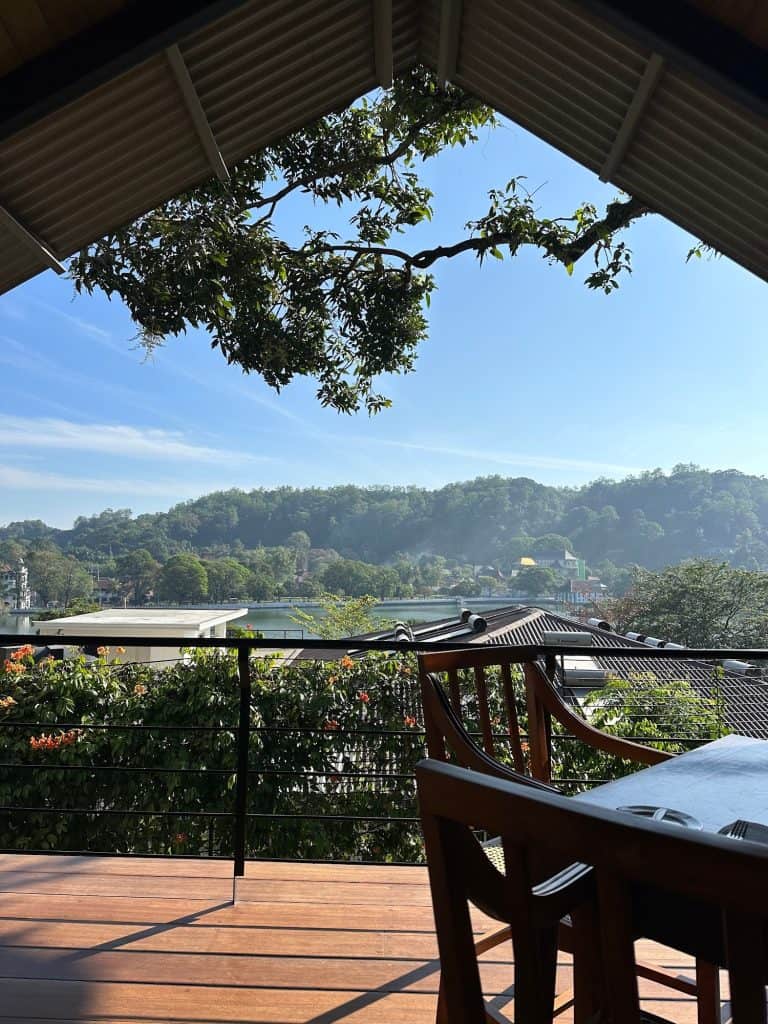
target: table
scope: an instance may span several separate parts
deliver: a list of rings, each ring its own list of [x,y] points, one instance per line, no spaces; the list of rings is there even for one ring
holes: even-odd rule
[[[714,832],[740,818],[768,825],[768,742],[737,735],[730,735],[576,796],[577,800],[613,809],[623,806],[640,805],[665,807],[683,812],[699,820],[705,831]],[[720,1022],[720,998],[717,966],[725,963],[720,914],[716,907],[638,886],[633,901],[633,918],[637,933],[696,957],[699,1021]]]
[[[737,819],[743,819],[768,825],[768,741],[733,735],[729,735],[660,763],[578,795],[574,799],[613,809],[629,805],[652,805],[682,811],[698,819],[706,831],[716,831]]]

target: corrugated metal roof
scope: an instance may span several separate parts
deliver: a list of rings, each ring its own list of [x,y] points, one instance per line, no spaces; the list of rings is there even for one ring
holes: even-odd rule
[[[450,639],[470,645],[537,646],[542,644],[544,632],[591,633],[593,638],[592,645],[584,648],[584,655],[613,677],[630,682],[644,676],[652,676],[661,683],[685,681],[701,696],[710,698],[717,692],[722,700],[725,720],[729,728],[739,734],[768,739],[768,685],[760,679],[724,671],[711,663],[690,659],[681,660],[661,657],[643,658],[641,652],[649,650],[649,645],[614,632],[591,626],[579,620],[534,607],[512,606],[482,612],[488,628],[480,633],[466,632]],[[460,629],[463,625],[457,617],[417,625],[417,640],[427,644],[450,631]],[[337,648],[322,652],[303,651],[298,656],[310,659],[320,656],[324,660],[337,660],[347,651]],[[636,648],[639,656],[616,656],[609,652],[618,648]],[[392,631],[367,635],[364,639],[393,639]]]
[[[478,636],[474,642],[509,645],[540,645],[544,631],[589,632],[593,637],[593,646],[586,649],[595,663],[615,677],[630,682],[640,676],[649,675],[661,682],[687,681],[700,696],[711,697],[718,691],[722,697],[725,719],[730,729],[740,734],[768,739],[768,685],[755,678],[717,670],[713,664],[695,660],[681,660],[661,657],[647,658],[610,655],[610,649],[634,647],[640,651],[649,649],[647,645],[616,633],[589,626],[579,621],[536,608],[515,608],[486,613],[489,628],[486,634]]]
[[[0,204],[61,258],[211,174],[211,167],[162,50],[0,141]],[[595,15],[588,0],[463,0],[454,81],[595,172],[603,170],[642,81],[653,51],[634,36]],[[318,116],[344,106],[377,84],[372,0],[250,0],[177,42],[223,158],[231,163]],[[669,55],[612,175],[613,182],[761,276],[768,279],[768,123],[763,113],[741,105]],[[434,67],[440,62],[441,0],[392,0],[392,48],[395,73],[421,60]],[[0,225],[0,291],[9,289],[42,269],[45,262],[4,225]],[[759,42],[763,24],[756,9],[733,24],[747,37]],[[699,0],[703,9],[716,9],[716,0]]]

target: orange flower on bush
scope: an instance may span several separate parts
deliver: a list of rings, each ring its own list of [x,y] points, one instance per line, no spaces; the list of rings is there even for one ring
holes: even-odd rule
[[[83,730],[71,729],[56,735],[43,733],[38,737],[31,736],[29,741],[31,749],[37,751],[41,750],[48,751],[56,750],[66,746],[72,745],[78,738]]]
[[[327,681],[329,686],[330,685],[334,685],[338,682],[338,677],[334,675],[330,675],[332,676],[329,676]]]
[[[147,687],[141,683],[137,683],[133,689],[133,694],[136,696],[143,696],[147,691]]]
[[[416,718],[414,716],[406,715],[404,718],[404,725],[410,728],[416,726],[417,722]]]
[[[100,646],[96,649],[98,657],[105,656],[109,654],[110,650],[109,646]]]
[[[354,660],[346,654],[340,661],[340,666],[344,669],[348,669],[354,667]]]
[[[369,694],[365,691],[359,691],[357,695],[359,700],[365,704],[369,703],[371,699]]]
[[[16,705],[17,703],[13,697],[9,695],[0,699],[0,709],[6,710]]]
[[[11,661],[18,662],[30,656],[34,653],[34,648],[28,644],[22,646],[11,653],[9,657]]]
[[[23,665],[16,661],[13,661],[6,659],[3,664],[4,671],[11,674],[16,674],[23,673],[25,669]]]
[[[337,730],[339,727],[339,723],[334,719],[329,719],[324,722],[323,729],[327,731]]]
[[[126,653],[126,648],[122,646],[118,646],[117,648],[116,646],[116,652],[119,656]]]
[[[175,844],[182,844],[186,842],[188,838],[188,834],[181,832],[175,835],[173,840]]]

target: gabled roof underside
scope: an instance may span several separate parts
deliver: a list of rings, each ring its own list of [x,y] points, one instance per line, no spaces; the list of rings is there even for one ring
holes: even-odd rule
[[[659,43],[609,16],[618,0],[315,0],[196,0],[155,4],[158,33],[146,32],[151,7],[145,0],[113,1],[98,24],[83,20],[85,36],[67,39],[63,26],[50,35],[48,53],[43,35],[7,51],[0,101],[0,293],[179,192],[290,131],[348,103],[413,64],[423,61],[545,140],[762,277],[768,278],[768,126],[764,93],[730,88],[732,82],[687,59],[662,37]],[[756,28],[750,36],[712,21],[727,43],[736,40],[748,59],[766,53]],[[50,12],[57,8],[44,0],[17,0],[20,5]],[[94,65],[79,74],[84,54],[93,55]],[[183,70],[167,51],[178,43]],[[132,46],[120,53],[118,27]],[[0,45],[12,29],[0,19]],[[716,0],[698,0],[697,7],[714,9]],[[79,0],[66,0],[71,19]],[[104,46],[104,65],[98,66],[99,44]],[[23,104],[36,86],[35,104]]]

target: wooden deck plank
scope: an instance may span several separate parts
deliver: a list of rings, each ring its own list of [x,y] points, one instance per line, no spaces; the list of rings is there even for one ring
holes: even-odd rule
[[[0,873],[4,870],[70,874],[147,876],[176,877],[197,877],[231,879],[233,871],[231,860],[184,858],[113,857],[70,855],[57,856],[52,864],[52,857],[44,855],[0,854]],[[303,880],[336,881],[363,881],[367,885],[382,882],[425,884],[427,877],[426,867],[402,865],[320,863],[304,861],[284,861],[263,860],[246,862],[247,879],[291,879],[296,877],[297,867]]]
[[[436,940],[431,933],[417,932],[341,931],[337,929],[245,928],[225,928],[173,927],[171,935],[165,925],[126,929],[122,926],[48,922],[43,925],[26,920],[21,922],[0,922],[0,952],[7,947],[71,950],[105,947],[118,948],[130,953],[205,953],[214,949],[218,956],[329,956],[329,951],[338,956],[430,959],[437,956]]]
[[[433,1024],[439,975],[427,876],[423,868],[266,862],[248,863],[246,879],[239,883],[240,903],[231,905],[231,880],[214,861],[4,856],[0,858],[0,1022],[18,1021],[27,1024],[134,1024],[164,1021],[182,1024]],[[502,1007],[508,1005],[512,979],[510,943],[485,953],[480,967],[486,992]],[[667,989],[641,983],[648,1008],[681,1024],[695,1024],[695,1003]],[[641,959],[691,977],[693,963],[673,950],[641,942]],[[558,987],[569,985],[570,961],[563,956]],[[478,913],[474,924],[481,931],[490,923]]]
[[[27,919],[44,921],[122,923],[147,926],[186,918],[184,926],[204,928],[221,926],[245,928],[271,926],[285,928],[301,927],[305,929],[337,929],[352,932],[387,932],[400,930],[433,932],[434,926],[431,906],[408,907],[396,904],[378,907],[375,922],[367,916],[351,915],[345,905],[295,902],[281,904],[278,920],[273,903],[266,901],[241,902],[233,906],[229,900],[164,900],[148,897],[137,900],[99,896],[52,895],[24,892],[23,894],[5,893],[0,898],[0,922]],[[482,923],[482,915],[477,914],[478,924]]]
[[[32,892],[55,895],[103,895],[139,898],[158,895],[164,899],[229,899],[232,893],[231,879],[188,877],[165,877],[154,875],[105,875],[80,872],[49,872],[38,870],[34,872],[6,870],[0,873],[0,892]],[[402,900],[410,905],[431,907],[428,887],[422,884],[383,882],[368,886],[361,882],[309,881],[302,879],[250,879],[246,877],[237,881],[238,899],[245,901],[263,901],[268,892],[269,902],[294,902],[325,903],[331,898],[346,905],[395,905]]]
[[[79,982],[27,981],[14,979],[2,983],[2,1013],[5,1018],[27,1019],[30,1015],[52,1019],[81,1019],[83,1015],[110,1021],[117,1017],[140,1021],[215,1022],[219,1024],[329,1024],[336,1020],[347,1024],[393,1024],[406,1021],[414,1024],[433,1019],[435,1000],[431,995],[361,991],[327,992],[308,989],[261,989],[189,988],[182,985],[126,984],[87,984]]]

